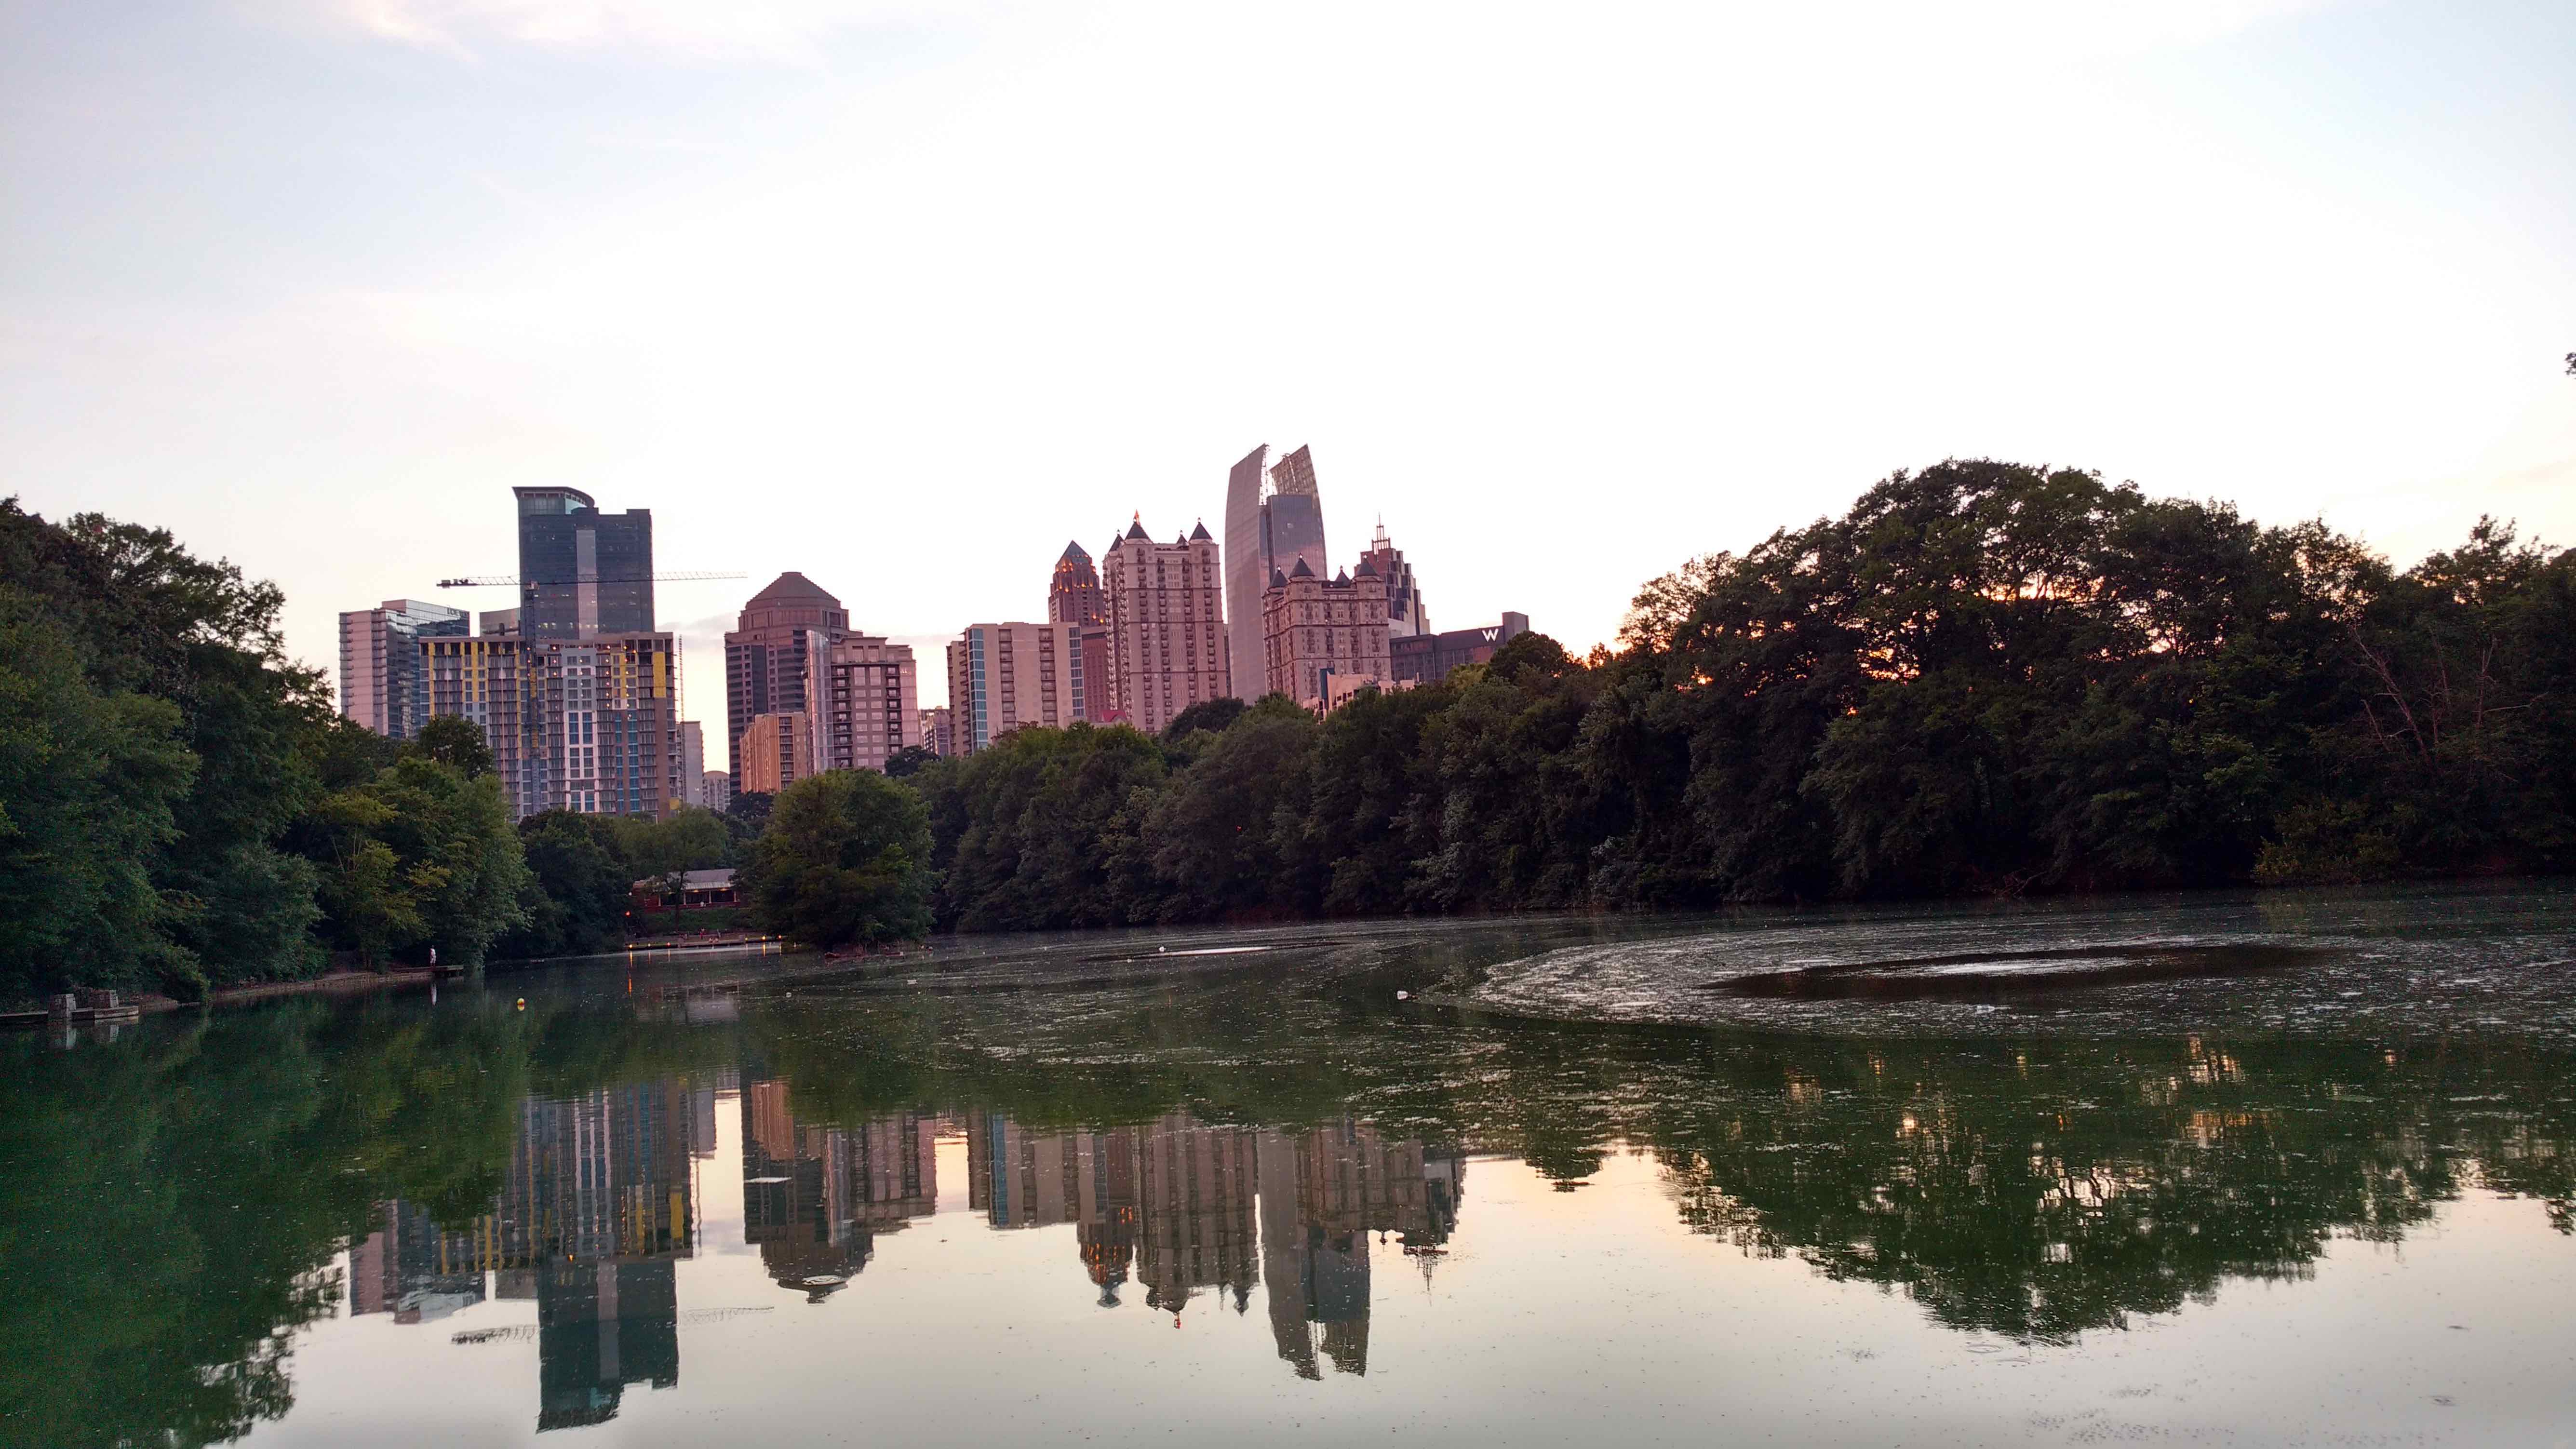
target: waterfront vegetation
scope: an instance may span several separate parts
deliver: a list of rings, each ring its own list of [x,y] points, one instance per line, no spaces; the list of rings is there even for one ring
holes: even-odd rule
[[[1018,730],[964,759],[903,758],[903,782],[827,780],[658,823],[539,814],[513,829],[479,738],[447,725],[397,745],[335,718],[323,679],[283,653],[277,589],[189,555],[168,534],[83,514],[60,525],[0,507],[0,995],[78,984],[205,988],[319,971],[333,950],[373,963],[437,950],[452,963],[608,949],[625,939],[633,880],[735,863],[758,922],[812,944],[876,943],[919,933],[1202,920],[2104,890],[2564,870],[2576,856],[2576,551],[2551,551],[2484,521],[2463,544],[2402,572],[2319,522],[2264,528],[2215,503],[2152,499],[2089,474],[1969,460],[1889,478],[1839,517],[1692,562],[1641,590],[1616,645],[1579,658],[1532,634],[1440,682],[1359,698],[1320,721],[1284,699],[1198,708],[1157,739],[1120,726]]]

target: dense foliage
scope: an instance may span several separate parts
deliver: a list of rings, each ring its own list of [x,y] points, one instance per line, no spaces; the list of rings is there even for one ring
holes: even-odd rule
[[[853,777],[657,822],[539,815],[511,830],[485,741],[462,721],[435,721],[406,747],[335,718],[321,678],[283,655],[277,589],[189,555],[165,533],[85,514],[58,525],[0,505],[0,997],[77,983],[174,989],[315,973],[334,949],[365,960],[551,955],[611,949],[630,928],[633,882],[739,863],[753,919],[800,940],[882,942],[923,928],[1012,929],[1205,919],[2363,880],[2404,874],[2564,870],[2576,857],[2576,561],[2483,521],[2463,545],[2402,572],[2318,523],[2267,529],[2221,504],[2152,499],[2089,474],[1968,460],[1889,478],[1836,518],[1690,563],[1637,595],[1618,644],[1579,660],[1534,634],[1432,685],[1358,698],[1319,721],[1284,700],[1200,704],[1155,739],[1122,727],[1017,730],[967,758],[900,757],[901,778]]]
[[[794,941],[815,946],[874,945],[921,938],[930,927],[929,824],[921,801],[907,786],[872,771],[833,771],[799,780],[777,794],[768,828],[753,842],[739,878],[740,892],[763,927]]]
[[[1971,460],[1892,477],[1843,516],[1694,562],[1639,593],[1616,649],[1578,660],[1536,635],[1433,686],[1360,698],[1318,723],[1281,700],[1180,721],[1157,742],[1123,729],[1022,730],[912,777],[932,809],[943,923],[971,929],[1312,914],[1608,906],[2349,880],[2404,874],[2563,869],[2576,857],[2576,553],[2547,551],[2483,522],[2465,545],[2402,573],[2319,524],[2266,529],[2217,504],[2153,499],[2087,474]]]

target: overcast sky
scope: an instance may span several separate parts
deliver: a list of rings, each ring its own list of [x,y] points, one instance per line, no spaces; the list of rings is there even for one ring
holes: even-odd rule
[[[1518,610],[1577,650],[1610,635],[1638,583],[1691,557],[1837,512],[1887,472],[1968,454],[2089,467],[2157,493],[2226,498],[2267,522],[2319,515],[2408,561],[2493,512],[2576,543],[2576,202],[2576,4],[2158,0],[1621,5],[821,0],[242,0],[148,4],[0,0],[0,486],[49,516],[88,508],[155,524],[285,586],[292,648],[336,665],[336,612],[403,595],[506,608],[509,590],[437,592],[437,577],[515,568],[509,486],[565,483],[655,513],[660,567],[750,576],[660,589],[663,622],[688,634],[689,713],[720,722],[725,619],[777,570],[798,568],[841,595],[858,627],[920,642],[923,702],[945,697],[937,641],[970,622],[1042,617],[1047,570],[1069,537],[1097,550],[1136,511],[1159,538],[1221,521],[1225,468],[1257,443],[1313,446],[1334,562],[1348,564],[1382,514],[1444,629]]]

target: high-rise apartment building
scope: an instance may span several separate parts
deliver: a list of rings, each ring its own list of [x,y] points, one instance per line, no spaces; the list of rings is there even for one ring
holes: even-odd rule
[[[1381,519],[1371,546],[1362,556],[1363,564],[1386,582],[1390,637],[1406,637],[1431,633],[1427,609],[1411,568],[1401,551],[1392,546]]]
[[[1275,570],[1263,602],[1264,653],[1268,690],[1320,709],[1332,702],[1334,681],[1390,681],[1390,643],[1385,584],[1364,555],[1357,575],[1345,573],[1329,581],[1317,577],[1301,558],[1285,574]]]
[[[1091,718],[1089,694],[1099,683],[1085,674],[1082,640],[1084,626],[1071,623],[1022,623],[973,624],[947,646],[950,712],[959,754],[981,749],[1010,730],[1024,726],[1060,727]]]
[[[912,649],[874,636],[841,636],[816,628],[806,633],[806,659],[802,672],[805,700],[804,716],[812,770],[867,769],[882,772],[891,754],[916,741],[917,684]]]
[[[426,640],[421,646],[433,715],[457,714],[482,725],[515,819],[548,810],[662,817],[690,800],[697,776],[685,773],[686,743],[679,719],[680,645],[673,634],[647,633],[552,641],[510,636]]]
[[[705,770],[703,730],[699,721],[684,721],[679,724],[681,754],[679,780],[681,788],[678,803],[702,809]]]
[[[699,807],[720,813],[729,810],[733,797],[733,776],[728,771],[702,771],[699,780],[699,792],[696,802]]]
[[[1239,673],[1232,688],[1248,698],[1261,692],[1262,596],[1274,571],[1287,573],[1301,560],[1319,578],[1326,570],[1325,537],[1317,482],[1309,448],[1304,446],[1275,457],[1266,443],[1236,463],[1229,472],[1226,514],[1224,612],[1231,656]]]
[[[808,635],[836,638],[849,632],[848,616],[838,599],[798,572],[786,572],[748,601],[739,614],[737,629],[726,634],[726,655],[729,758],[739,755],[741,735],[755,716],[768,713],[804,713],[806,706],[805,681]]]
[[[955,715],[952,706],[938,706],[917,711],[917,743],[936,757],[949,757],[960,753],[954,723]],[[954,671],[952,666],[951,677],[953,682]]]
[[[429,692],[429,716],[461,716],[482,727],[515,820],[545,809],[543,755],[532,736],[533,722],[527,718],[524,673],[527,642],[514,636],[487,636],[476,638],[436,637],[417,645]]]
[[[541,807],[583,813],[666,816],[684,801],[679,711],[680,646],[672,634],[647,632],[572,640],[527,639],[524,644],[525,721],[532,751],[542,762]]]
[[[602,514],[589,494],[566,487],[522,487],[514,489],[518,514],[521,633],[539,639],[579,639],[601,634],[642,634],[654,631],[653,542],[650,510],[634,509],[618,515]]]
[[[1069,542],[1054,568],[1049,590],[1047,619],[1051,623],[1070,623],[1082,625],[1104,625],[1108,623],[1107,600],[1091,558],[1078,542]]]
[[[1527,615],[1516,612],[1504,612],[1496,625],[1395,639],[1390,642],[1390,670],[1396,681],[1424,683],[1437,682],[1460,665],[1489,662],[1500,645],[1530,629]]]
[[[398,739],[410,739],[429,716],[428,680],[421,671],[421,639],[467,637],[471,631],[468,613],[427,601],[393,598],[370,610],[343,612],[340,616],[340,705],[343,714],[379,734]]]
[[[746,728],[737,746],[733,761],[737,794],[775,794],[811,772],[806,718],[803,714],[773,712],[756,716]]]
[[[1220,575],[1220,550],[1203,525],[1170,544],[1154,544],[1138,522],[1108,551],[1105,580],[1111,612],[1109,703],[1125,721],[1148,733],[1157,733],[1189,705],[1231,694],[1224,600],[1227,583]],[[1237,656],[1248,672],[1261,660],[1257,589],[1250,602],[1254,627],[1247,651]]]

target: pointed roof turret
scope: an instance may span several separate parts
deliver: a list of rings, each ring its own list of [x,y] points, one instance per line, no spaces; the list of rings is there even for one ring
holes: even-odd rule
[[[1141,511],[1131,514],[1131,527],[1123,537],[1130,540],[1146,539],[1148,536],[1141,526]]]
[[[1295,566],[1290,575],[1291,579],[1300,578],[1310,578],[1314,577],[1313,571],[1302,557],[1296,560]]]
[[[1338,572],[1334,582],[1338,586],[1348,586],[1352,579],[1346,568],[1345,569]]]
[[[1361,557],[1356,569],[1353,573],[1352,577],[1376,577],[1377,573],[1370,559],[1369,555],[1364,553]]]
[[[1189,541],[1212,541],[1212,536],[1205,528],[1203,518],[1196,523],[1189,537]]]
[[[1285,588],[1287,583],[1286,573],[1275,567],[1271,572],[1270,587],[1277,588]]]
[[[1078,541],[1069,541],[1066,548],[1060,557],[1060,561],[1076,560],[1087,563],[1091,561],[1089,554],[1081,548]]]

